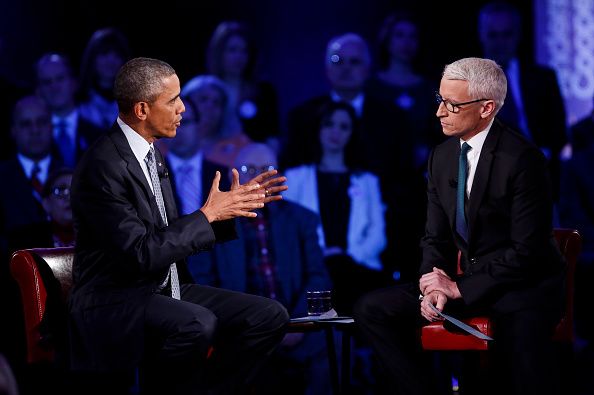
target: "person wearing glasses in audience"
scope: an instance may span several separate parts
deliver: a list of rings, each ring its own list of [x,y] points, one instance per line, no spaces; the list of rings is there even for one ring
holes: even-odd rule
[[[521,134],[507,127],[495,117],[506,99],[507,83],[503,69],[492,60],[477,58],[465,58],[445,66],[438,94],[437,116],[448,139],[433,150],[428,163],[428,202],[426,230],[421,242],[423,253],[419,281],[371,292],[358,301],[354,313],[356,322],[375,350],[392,393],[405,394],[436,393],[430,387],[429,365],[422,369],[422,354],[417,331],[424,324],[441,319],[438,310],[460,317],[466,314],[489,314],[494,320],[494,341],[491,346],[493,360],[489,385],[483,385],[480,393],[509,394],[559,394],[558,371],[551,340],[554,329],[560,318],[563,304],[564,263],[552,235],[552,194],[546,159],[540,149]],[[459,252],[461,274],[456,273]]]
[[[207,263],[195,260],[189,263],[189,269],[197,283],[268,297],[277,300],[285,306],[291,317],[307,316],[306,297],[305,292],[309,290],[330,289],[330,279],[323,262],[323,255],[319,244],[317,230],[320,218],[314,212],[293,202],[282,200],[257,210],[258,217],[237,220],[238,238],[214,247],[212,261]],[[326,395],[331,392],[325,343],[322,332],[312,333],[288,333],[270,361],[258,377],[253,394],[276,394],[285,393],[289,387],[298,393]],[[240,174],[240,182],[247,182],[262,173],[277,168],[276,154],[270,146],[262,143],[250,143],[242,148],[237,154],[235,165]]]
[[[70,203],[70,186],[74,170],[64,167],[54,171],[49,175],[41,194],[42,200],[42,205],[47,215],[47,220],[40,223],[33,224],[17,229],[9,235],[9,244],[11,251],[26,248],[49,247],[59,247],[74,246],[75,239],[72,218],[72,211]]]

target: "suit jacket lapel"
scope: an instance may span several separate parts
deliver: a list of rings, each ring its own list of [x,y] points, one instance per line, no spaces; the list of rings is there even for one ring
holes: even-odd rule
[[[469,240],[472,240],[472,231],[475,219],[486,189],[489,182],[493,160],[495,156],[495,151],[502,129],[501,125],[496,119],[490,130],[482,148],[476,171],[474,176],[471,193],[468,202],[468,216]]]
[[[159,176],[163,197],[165,204],[166,214],[168,219],[172,220],[178,217],[178,214],[176,204],[176,200],[174,196],[171,184],[169,180],[169,172],[167,169],[164,158],[158,149],[155,149],[157,166],[159,170],[159,174],[163,174]]]
[[[450,155],[445,163],[437,164],[436,165],[445,170],[444,174],[447,174],[447,186],[449,193],[443,195],[449,199],[449,203],[444,204],[444,207],[448,207],[447,215],[450,222],[450,227],[453,231],[457,228],[455,227],[456,213],[456,203],[458,167],[458,158],[460,154],[460,147],[459,138],[453,138],[448,141],[451,146],[450,150],[452,158],[457,158],[454,160],[449,160]],[[453,234],[456,234],[455,230]]]
[[[127,168],[132,176],[143,188],[148,201],[154,202],[154,209],[158,212],[158,211],[152,190],[149,185],[145,175],[132,151],[128,142],[123,132],[117,123],[115,123],[110,131],[108,135],[113,142],[121,157],[127,164]]]

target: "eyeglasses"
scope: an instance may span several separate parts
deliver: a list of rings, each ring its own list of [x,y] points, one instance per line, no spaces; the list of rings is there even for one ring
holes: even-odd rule
[[[51,194],[52,195],[57,197],[57,198],[66,200],[70,198],[71,192],[71,191],[70,187],[66,186],[57,186],[52,188],[50,192]]]
[[[258,166],[247,164],[249,165],[242,165],[240,168],[240,172],[247,175],[252,176],[256,176],[254,175],[260,174],[267,171],[274,170],[276,166],[270,165]]]
[[[482,101],[489,100],[491,99],[482,98],[484,99],[478,99],[466,102],[458,103],[453,103],[448,100],[443,98],[437,91],[435,94],[436,103],[440,106],[442,102],[443,103],[448,111],[452,113],[459,113],[461,106],[476,103]]]

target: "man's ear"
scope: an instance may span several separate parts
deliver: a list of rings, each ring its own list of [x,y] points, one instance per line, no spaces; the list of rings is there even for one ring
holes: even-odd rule
[[[146,120],[147,117],[150,110],[149,104],[146,102],[138,102],[134,104],[133,111],[135,116],[140,120]]]
[[[481,118],[487,118],[492,115],[495,110],[496,106],[494,101],[492,100],[487,100],[483,105],[481,114]]]

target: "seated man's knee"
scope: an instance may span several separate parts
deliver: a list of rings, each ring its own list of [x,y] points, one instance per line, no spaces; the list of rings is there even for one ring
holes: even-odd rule
[[[263,298],[265,302],[260,305],[256,314],[252,319],[256,320],[254,324],[265,326],[270,329],[276,329],[284,327],[289,321],[290,317],[285,307],[277,301],[271,299]]]
[[[204,354],[212,344],[217,328],[217,317],[212,313],[199,312],[201,314],[194,314],[190,316],[184,325],[180,326],[179,330],[172,341],[178,345],[180,349],[179,352],[191,354],[195,353]]]

